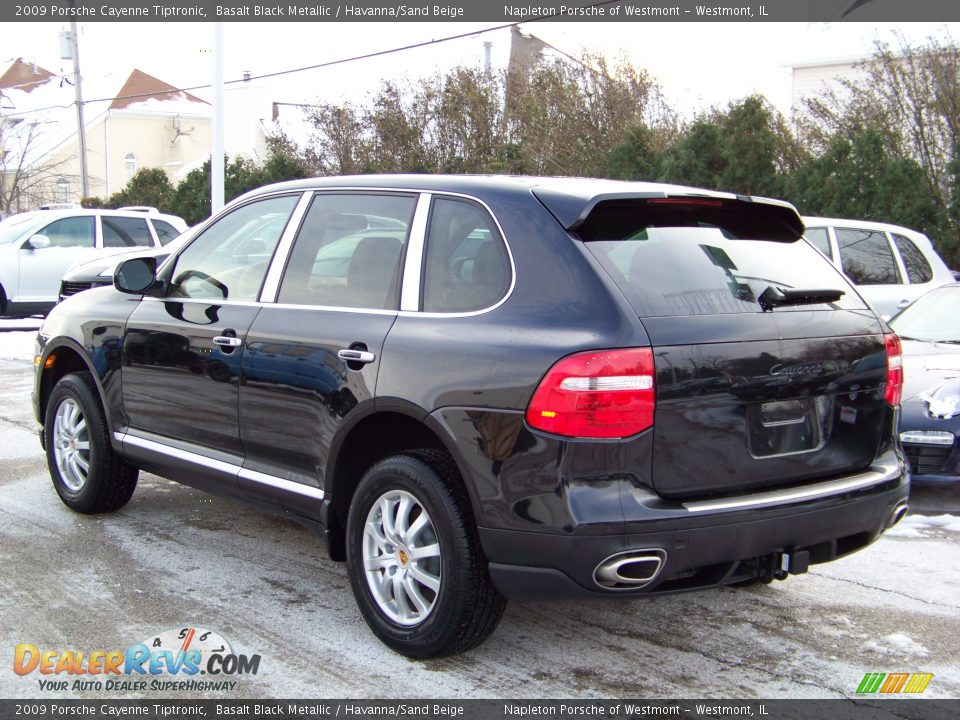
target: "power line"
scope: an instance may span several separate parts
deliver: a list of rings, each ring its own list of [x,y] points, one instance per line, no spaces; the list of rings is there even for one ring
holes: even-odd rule
[[[389,49],[311,65],[227,81],[223,85],[232,85],[250,81],[273,78],[313,70],[326,68],[344,64],[388,55],[475,36],[497,31],[521,24],[516,22],[484,29]],[[111,97],[83,100],[87,104],[146,98],[180,92],[186,93],[198,90],[208,89],[213,86],[209,83],[168,90]],[[23,111],[22,115],[56,109],[67,109],[75,104],[74,103],[54,105]]]
[[[380,57],[498,31],[534,22],[553,19],[553,16],[542,16],[525,20],[506,23],[488,28],[458,34],[393,48],[306,66],[227,81],[223,85],[232,85],[250,81],[278,77],[306,71],[326,68],[358,61]],[[113,97],[84,100],[83,105],[88,104],[154,97],[179,92],[183,93],[211,88],[211,83],[203,84],[169,90]],[[68,103],[21,111],[16,115],[24,115],[72,107],[76,103]],[[602,0],[583,7],[600,7],[622,2],[622,0]],[[565,55],[562,51],[552,48]]]

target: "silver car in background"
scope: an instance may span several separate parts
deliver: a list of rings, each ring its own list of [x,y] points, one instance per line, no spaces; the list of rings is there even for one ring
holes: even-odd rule
[[[806,238],[834,263],[855,284],[858,291],[884,319],[889,319],[922,295],[939,286],[955,281],[953,274],[937,253],[928,237],[922,233],[900,226],[875,222],[815,217],[803,217]]]
[[[153,211],[136,210],[78,209],[42,210],[9,217],[0,223],[0,316],[23,317],[48,312],[58,301],[62,275],[67,269],[78,263],[134,249],[162,247],[188,228],[182,218]]]

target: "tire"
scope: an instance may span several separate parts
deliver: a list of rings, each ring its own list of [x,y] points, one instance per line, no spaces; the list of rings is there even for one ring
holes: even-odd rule
[[[114,511],[125,505],[135,490],[139,471],[124,462],[112,449],[105,415],[92,376],[86,372],[67,374],[56,385],[51,393],[46,410],[44,430],[48,466],[54,487],[63,502],[77,512],[88,514]]]
[[[491,582],[469,506],[469,502],[454,463],[447,455],[433,451],[419,451],[406,455],[392,456],[374,465],[362,478],[350,506],[347,528],[347,561],[351,586],[362,615],[375,635],[389,647],[411,658],[423,659],[465,652],[484,641],[495,630],[507,603]],[[403,529],[414,532],[403,537]]]

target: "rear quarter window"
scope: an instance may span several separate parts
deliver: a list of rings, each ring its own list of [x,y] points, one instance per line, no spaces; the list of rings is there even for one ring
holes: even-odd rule
[[[893,233],[893,238],[905,266],[909,282],[913,284],[930,282],[933,278],[932,268],[920,249],[909,238]]]
[[[830,244],[828,232],[826,228],[807,228],[805,232],[806,239],[828,258],[832,258],[832,251]]]
[[[161,245],[166,245],[181,234],[179,230],[171,224],[165,221],[157,219],[152,219],[153,226]]]
[[[422,308],[426,312],[449,313],[476,311],[491,307],[503,298],[511,284],[511,266],[506,248],[492,219],[484,209],[469,202],[445,198],[434,199],[428,231]]]

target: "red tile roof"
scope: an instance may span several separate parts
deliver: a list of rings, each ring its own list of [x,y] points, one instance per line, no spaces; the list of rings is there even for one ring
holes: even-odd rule
[[[56,76],[52,73],[31,63],[24,62],[22,58],[17,58],[3,74],[0,78],[0,91],[17,89],[27,94]]]
[[[135,68],[111,104],[109,109],[122,109],[138,103],[152,100],[186,100],[204,104],[208,104],[203,100],[181,90]]]

